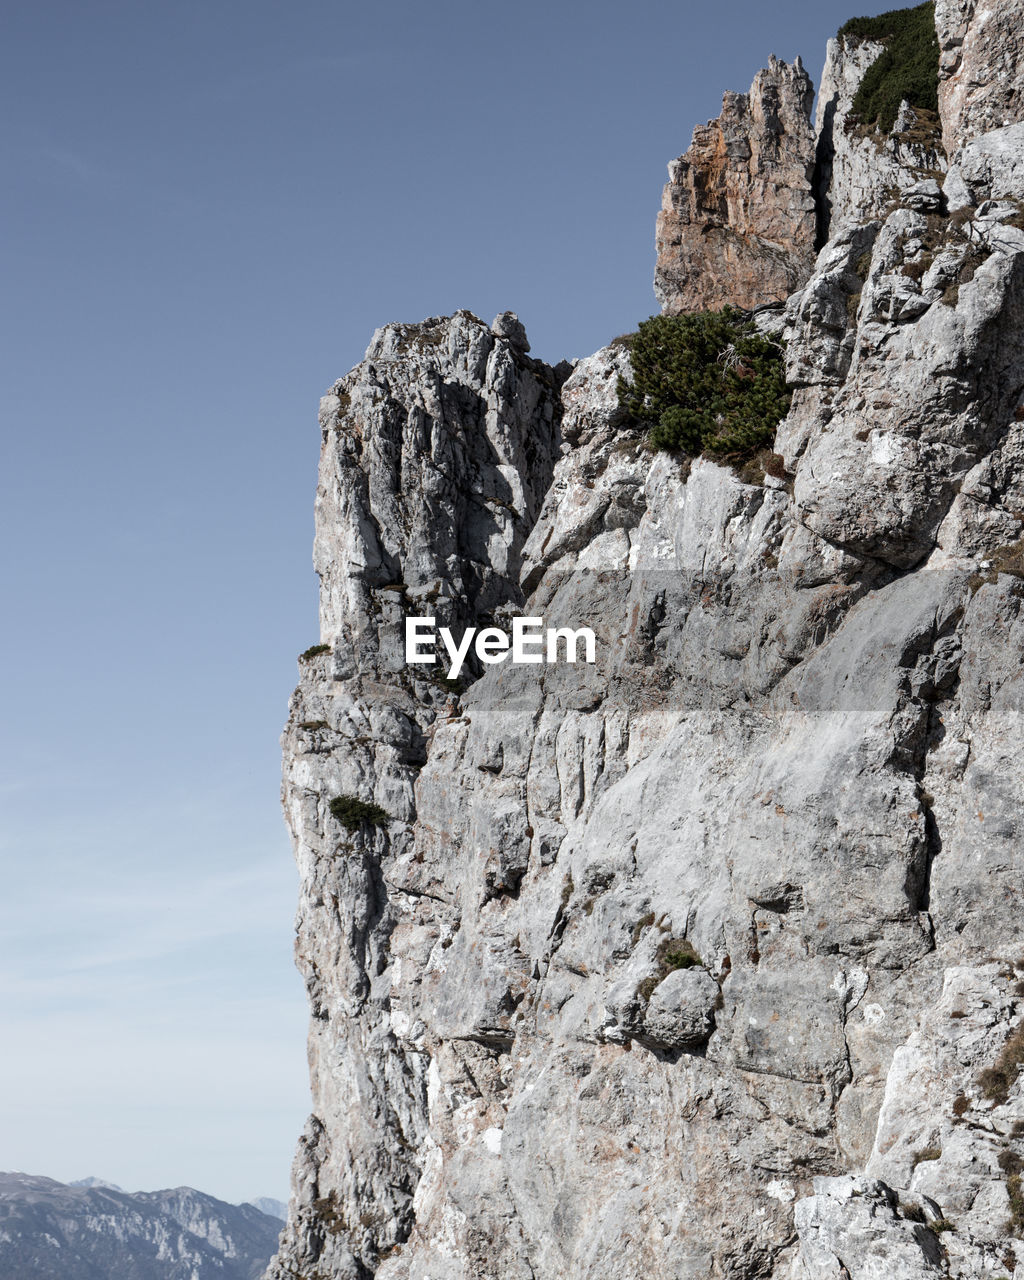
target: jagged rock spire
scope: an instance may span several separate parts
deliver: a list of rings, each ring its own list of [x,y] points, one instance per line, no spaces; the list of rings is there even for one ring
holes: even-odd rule
[[[808,276],[814,261],[815,215],[812,185],[815,146],[811,125],[813,85],[799,58],[790,65],[772,56],[768,66],[757,74],[748,94],[726,92],[720,117],[695,129],[689,151],[671,163],[657,226],[656,295],[667,313],[716,308],[729,304],[744,307],[789,296]]]

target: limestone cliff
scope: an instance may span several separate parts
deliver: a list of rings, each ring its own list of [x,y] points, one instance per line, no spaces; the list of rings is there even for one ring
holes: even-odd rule
[[[808,277],[813,261],[815,210],[811,189],[815,144],[809,120],[814,88],[798,57],[792,66],[773,58],[753,81],[749,94],[725,93],[721,116],[695,129],[690,149],[671,164],[657,225],[656,295],[667,313],[715,308],[728,304],[743,307],[785,298]]]
[[[976,135],[1021,121],[1021,95],[1024,90],[1024,26],[1019,5],[1013,0],[936,0],[936,25],[941,54],[939,91],[945,146],[952,157],[962,145]]]
[[[938,119],[930,112],[903,106],[891,133],[866,127],[853,115],[854,96],[864,75],[884,50],[883,44],[846,37],[829,40],[817,101],[815,191],[818,201],[818,240],[824,243],[844,220],[860,225],[887,212],[894,198],[922,180],[942,178],[947,163]]]
[[[793,403],[775,441],[785,467],[760,478],[712,462],[651,453],[620,417],[615,387],[629,351],[616,344],[567,369],[533,361],[515,316],[485,325],[467,313],[379,331],[362,363],[325,398],[315,557],[321,580],[323,650],[304,657],[285,736],[285,807],[302,876],[297,953],[310,995],[313,1112],[296,1158],[290,1218],[271,1280],[712,1280],[1024,1279],[1024,1088],[1024,982],[1021,715],[1024,692],[1024,156],[1015,120],[958,134],[954,170],[921,173],[916,154],[882,142],[901,179],[874,193],[854,182],[837,140],[869,55],[833,46],[817,139],[810,134],[802,69],[771,66],[792,93],[801,169],[791,188],[802,237],[814,234],[808,154],[834,147],[818,190],[833,202],[817,262],[786,253],[789,286],[755,285],[743,257],[726,258],[704,301],[779,302],[759,322],[785,340]],[[402,620],[427,613],[458,628],[526,615],[598,631],[594,666],[476,666],[461,680],[403,661]],[[727,107],[722,119],[755,119],[767,85]]]

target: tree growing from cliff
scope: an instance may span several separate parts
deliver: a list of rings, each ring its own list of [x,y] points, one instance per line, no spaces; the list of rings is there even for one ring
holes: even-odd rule
[[[910,8],[895,10],[874,17],[850,19],[839,31],[839,38],[852,42],[868,40],[885,44],[885,50],[867,70],[853,99],[851,110],[864,125],[879,126],[886,132],[892,131],[902,100],[907,100],[911,106],[936,112],[938,108],[938,80],[940,52],[936,34],[934,4],[930,2]]]
[[[390,815],[379,805],[361,800],[357,797],[349,795],[341,795],[330,799],[329,806],[330,814],[351,832],[357,831],[365,824],[376,826],[386,825],[390,820]]]
[[[618,380],[619,403],[632,423],[650,423],[649,438],[653,447],[740,461],[772,443],[777,424],[788,411],[790,398],[785,381],[782,345],[757,333],[750,321],[732,308],[721,311],[652,316],[629,339],[633,381]]]

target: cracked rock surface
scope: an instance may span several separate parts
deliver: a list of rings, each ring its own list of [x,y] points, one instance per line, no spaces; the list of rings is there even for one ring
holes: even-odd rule
[[[815,187],[819,201],[817,226],[819,243],[834,235],[842,223],[861,224],[883,215],[906,189],[925,179],[943,175],[948,163],[942,144],[940,122],[925,111],[917,111],[904,104],[890,133],[865,128],[852,115],[853,100],[863,76],[883,52],[885,46],[871,41],[837,37],[829,41],[817,102]]]
[[[784,298],[806,278],[813,260],[815,208],[811,192],[815,145],[810,120],[813,86],[798,57],[792,66],[773,57],[768,67],[758,73],[748,94],[726,93],[720,117],[695,129],[690,149],[671,164],[657,226],[656,294],[666,312],[721,308],[727,304],[746,307]]]
[[[811,219],[828,231],[815,262],[806,226],[797,280],[761,295],[765,328],[785,338],[793,404],[777,435],[781,477],[650,452],[620,417],[615,387],[630,358],[621,343],[558,369],[532,359],[519,319],[507,313],[488,326],[467,313],[378,331],[364,361],[324,399],[316,545],[325,651],[304,658],[286,729],[284,798],[302,878],[296,954],[310,994],[313,1111],[295,1161],[290,1219],[269,1280],[755,1280],[1024,1280],[1024,1094],[1016,1069],[1024,1059],[1024,772],[1020,769],[1024,650],[1024,238],[1014,197],[982,188],[1006,176],[998,153],[963,206],[898,141],[884,155],[902,174],[882,200],[855,180],[857,161],[835,142],[866,65],[829,46],[830,160]],[[507,625],[515,613],[598,634],[595,665],[472,665],[461,679],[403,661],[403,618],[428,615],[451,627]],[[339,795],[379,804],[387,820],[346,823],[330,809]],[[985,77],[973,28],[989,10],[962,4],[972,77]],[[961,131],[964,105],[946,95],[942,125]],[[772,63],[794,90],[802,70]],[[992,133],[974,94],[980,141]]]
[[[945,146],[952,157],[963,144],[979,134],[1017,122],[1021,115],[1020,96],[1024,86],[1024,4],[1019,0],[935,0],[936,26],[940,47],[940,74],[939,93]]]

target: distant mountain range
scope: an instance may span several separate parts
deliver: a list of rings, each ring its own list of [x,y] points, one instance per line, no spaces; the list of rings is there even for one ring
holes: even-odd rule
[[[232,1205],[187,1187],[153,1192],[129,1193],[98,1178],[88,1178],[72,1184],[20,1173],[0,1173],[0,1280],[259,1280],[276,1249],[285,1209],[280,1201],[261,1197],[257,1203]]]
[[[282,1222],[287,1221],[287,1204],[282,1201],[268,1197],[259,1197],[246,1202],[253,1205],[265,1214]]]

